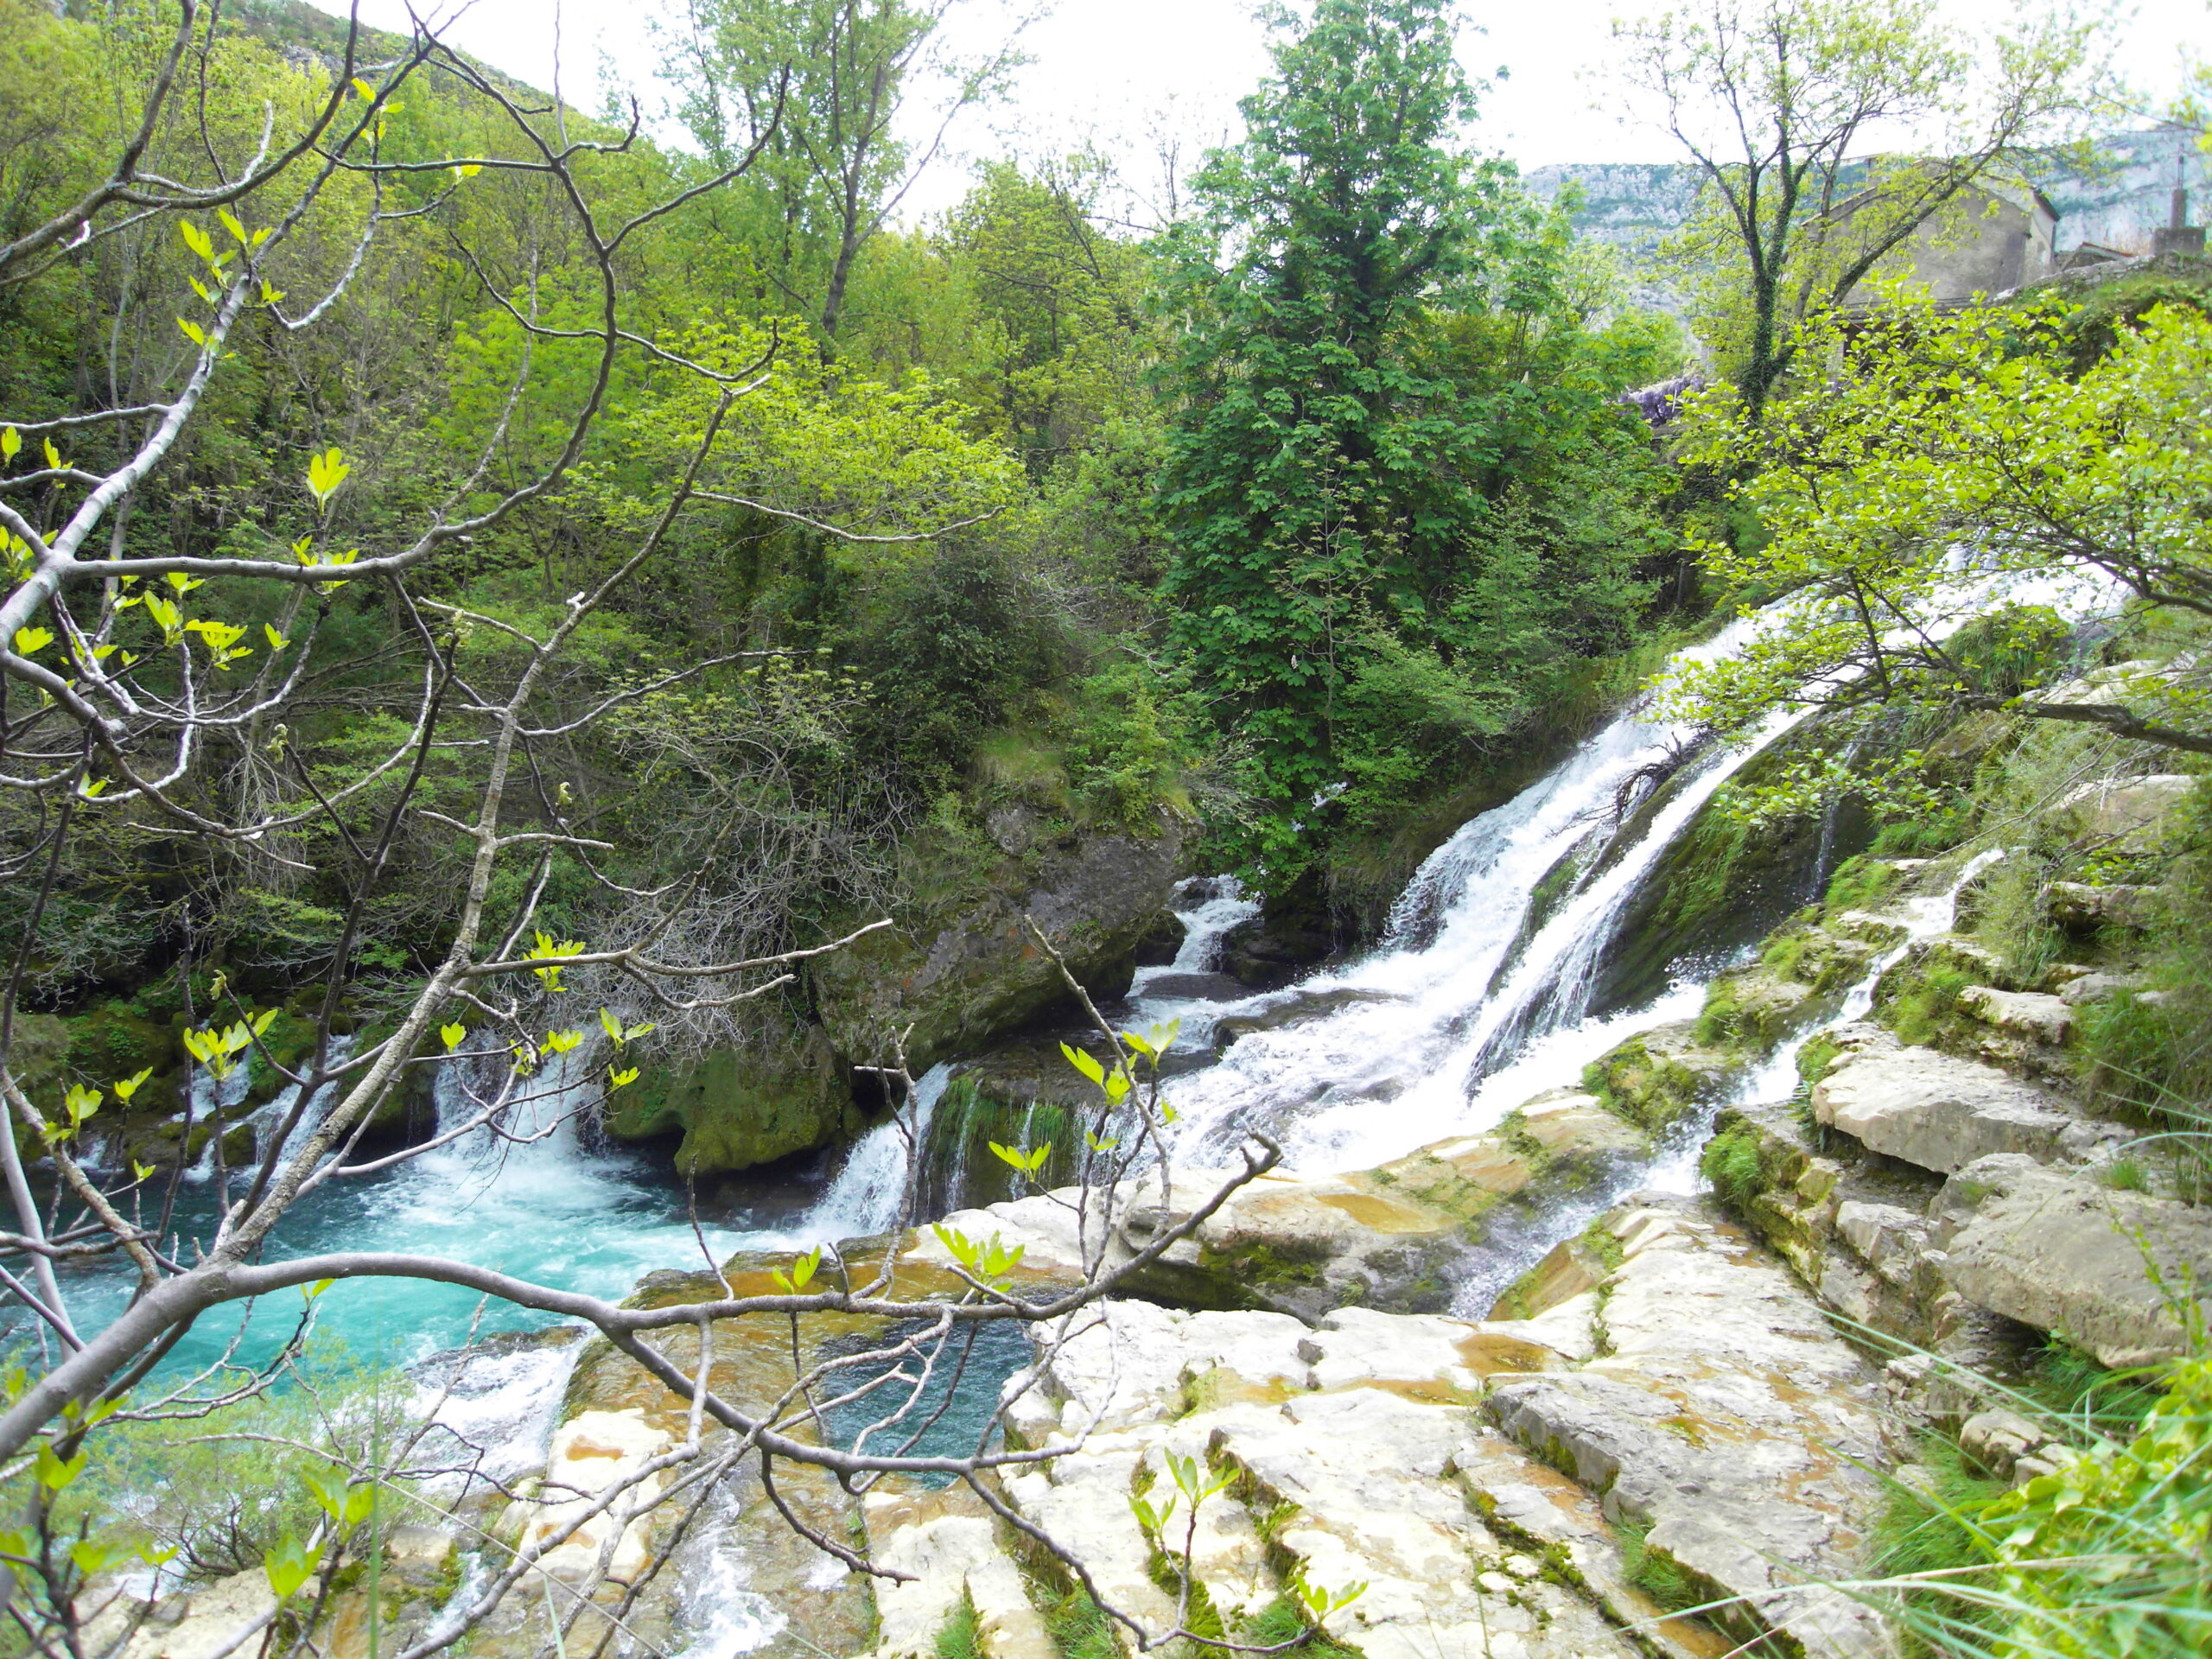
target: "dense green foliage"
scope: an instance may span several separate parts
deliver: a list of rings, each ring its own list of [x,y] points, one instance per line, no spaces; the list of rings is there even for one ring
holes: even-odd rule
[[[1247,137],[1215,155],[1194,183],[1203,213],[1167,244],[1165,300],[1180,327],[1163,376],[1173,404],[1160,500],[1172,539],[1171,630],[1206,690],[1256,747],[1268,816],[1257,848],[1279,872],[1300,861],[1300,832],[1316,822],[1357,826],[1395,811],[1440,768],[1478,754],[1556,692],[1574,660],[1627,645],[1651,594],[1638,569],[1666,545],[1651,509],[1655,468],[1642,423],[1612,401],[1620,388],[1669,367],[1664,335],[1639,319],[1598,330],[1577,297],[1565,224],[1533,208],[1498,164],[1471,162],[1457,137],[1475,101],[1454,60],[1448,10],[1433,0],[1323,0],[1307,29],[1276,45],[1274,76],[1245,104]]]
[[[930,9],[728,3],[699,7],[664,41],[700,155],[632,143],[581,158],[578,178],[605,212],[673,196],[757,146],[753,169],[657,219],[627,247],[624,326],[715,371],[762,378],[728,410],[672,360],[626,359],[562,487],[514,511],[433,582],[429,598],[528,632],[552,623],[564,595],[604,577],[685,454],[720,422],[703,480],[722,505],[688,515],[587,630],[552,698],[571,717],[647,679],[742,652],[794,653],[709,666],[572,738],[563,776],[534,783],[537,818],[607,842],[625,883],[664,882],[721,836],[713,949],[775,949],[960,874],[986,810],[1010,795],[1064,830],[1208,812],[1224,857],[1262,861],[1280,880],[1403,824],[1409,799],[1460,798],[1539,720],[1598,702],[1597,659],[1635,643],[1670,535],[1655,511],[1661,464],[1618,391],[1673,366],[1667,328],[1611,309],[1605,286],[1499,163],[1472,161],[1460,130],[1472,109],[1441,10],[1418,0],[1331,0],[1306,27],[1284,20],[1277,74],[1252,100],[1250,137],[1208,163],[1198,218],[1149,243],[1106,227],[1096,162],[993,163],[938,226],[898,230],[899,193],[923,163],[884,124],[940,50]],[[418,215],[383,223],[341,299],[313,332],[249,321],[216,377],[213,412],[133,501],[118,546],[257,557],[299,539],[372,553],[452,488],[467,501],[551,461],[593,388],[590,341],[531,334],[592,325],[588,251],[552,212],[547,180],[497,168],[441,184],[409,174],[387,187]],[[197,798],[300,802],[360,785],[342,814],[270,857],[167,839],[143,812],[104,818],[45,903],[29,983],[49,1007],[127,989],[176,965],[290,987],[335,973],[372,1003],[444,948],[460,845],[412,830],[400,839],[368,920],[335,962],[348,895],[325,855],[393,798],[368,776],[403,732],[414,682],[391,642],[410,625],[377,584],[357,582],[227,620],[314,637],[319,662],[276,732],[217,742]],[[0,411],[23,422],[149,397],[185,344],[194,256],[164,221],[101,239],[0,294]],[[19,232],[90,181],[120,135],[111,92],[144,73],[99,26],[11,0],[0,63],[0,235]],[[249,145],[263,99],[301,120],[327,84],[317,59],[343,39],[308,13],[264,5],[214,52],[219,143]],[[424,73],[383,117],[385,156],[500,155],[502,113],[457,78]],[[345,270],[359,189],[323,201],[282,287],[320,295]],[[620,904],[557,854],[545,875],[546,919],[582,938],[620,932]],[[439,754],[420,786],[455,813],[479,775],[466,748]],[[299,491],[296,458],[338,443],[351,472],[327,505]],[[461,664],[495,677],[520,658],[496,630],[456,635]],[[72,464],[111,466],[131,431],[103,425],[67,440]],[[195,137],[180,119],[156,138],[162,164],[189,176]],[[963,99],[987,97],[1003,63],[956,66]],[[776,121],[772,82],[797,65]]]

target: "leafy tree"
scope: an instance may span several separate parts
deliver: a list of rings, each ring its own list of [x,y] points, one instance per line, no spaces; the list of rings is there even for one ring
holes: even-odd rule
[[[1244,104],[1249,137],[1213,157],[1194,184],[1205,213],[1168,239],[1166,307],[1179,327],[1166,380],[1173,407],[1160,499],[1174,548],[1166,582],[1176,640],[1225,711],[1256,744],[1275,810],[1268,855],[1281,868],[1319,802],[1396,792],[1445,755],[1509,730],[1535,690],[1516,670],[1530,651],[1573,650],[1548,625],[1574,614],[1583,642],[1618,642],[1644,597],[1627,574],[1649,535],[1618,523],[1588,542],[1562,524],[1573,455],[1612,453],[1633,479],[1643,429],[1605,404],[1612,391],[1562,292],[1568,238],[1515,191],[1502,163],[1471,162],[1455,145],[1475,99],[1456,65],[1447,9],[1438,0],[1322,0],[1307,27],[1275,45],[1275,75]]]
[[[947,219],[941,238],[944,257],[969,298],[971,337],[962,387],[970,403],[987,412],[994,430],[1039,463],[1071,448],[1082,434],[1137,404],[1143,263],[1138,249],[1101,231],[1095,206],[1099,169],[1081,157],[1027,173],[1006,162],[988,167],[975,190]]]
[[[873,383],[719,308],[693,272],[701,204],[743,181],[764,149],[698,166],[512,91],[420,29],[363,75],[350,26],[334,66],[243,39],[219,8],[171,0],[54,10],[0,0],[34,48],[0,39],[0,76],[76,76],[37,102],[0,78],[0,168],[23,187],[0,258],[0,312],[36,338],[0,378],[0,1198],[10,1215],[0,1311],[18,1339],[0,1385],[0,1488],[10,1618],[29,1648],[128,1645],[151,1611],[137,1571],[173,1542],[193,1574],[258,1570],[273,1598],[217,1639],[278,1659],[324,1653],[365,1583],[368,1647],[377,1650],[391,1500],[462,1471],[422,1423],[396,1432],[397,1396],[314,1393],[309,1411],[237,1411],[296,1375],[326,1288],[379,1277],[467,1286],[512,1306],[593,1321],[692,1413],[683,1438],[584,1501],[618,1532],[661,1510],[665,1545],[737,1474],[788,1464],[855,1483],[892,1470],[982,1472],[1020,1456],[985,1434],[969,1455],[917,1458],[915,1377],[819,1332],[861,1307],[939,1378],[988,1325],[1041,1325],[1114,1292],[1280,1157],[1258,1141],[1215,1197],[1122,1266],[1107,1260],[1137,1172],[1166,1156],[1157,1061],[1173,1033],[1113,1033],[1065,1158],[1098,1223],[1080,1285],[1017,1286],[1020,1247],[937,1228],[957,1282],[823,1251],[715,1283],[712,1300],[640,1311],[450,1257],[297,1247],[308,1205],[465,1136],[497,1149],[605,1109],[664,1060],[670,1025],[752,1020],[781,987],[889,921],[856,924],[893,861],[867,857],[869,684],[793,634],[874,623],[887,661],[918,672],[905,713],[955,717],[903,741],[949,775],[979,722],[1034,701],[1059,613],[1037,604],[1022,467],[925,383]],[[86,935],[79,888],[144,881],[235,953],[138,966],[145,1001],[89,1046],[56,1037],[51,1010],[112,944],[152,954],[145,933],[48,950],[57,923]],[[417,1659],[453,1649],[529,1586],[555,1585],[548,1650],[576,1651],[611,1601],[609,1550],[578,1573],[556,1558],[586,1516],[545,1505],[404,1646]],[[1176,720],[1129,672],[1078,677],[1070,760],[1093,812],[1144,820],[1170,785]],[[264,1455],[188,1467],[150,1529],[117,1514],[97,1470],[164,1458],[216,1415]],[[279,1298],[302,1311],[271,1358],[232,1344],[200,1376],[143,1388],[199,1323]],[[761,605],[735,548],[772,539],[814,556],[813,615]],[[717,1364],[707,1331],[738,1320],[793,1343],[785,1378]],[[377,1129],[434,1067],[451,1116],[427,1144]],[[1185,1642],[1187,1606],[1163,1619],[1101,1602],[1141,1649]],[[890,1037],[886,1091],[917,1146],[918,1095]],[[776,1510],[813,1546],[865,1571],[867,1560],[780,1498]],[[80,145],[36,154],[58,111],[101,112]],[[258,1087],[271,1115],[244,1158],[236,1103]],[[824,1399],[868,1420],[821,1433]],[[203,1147],[207,1202],[178,1201]],[[1027,1178],[1046,1167],[1047,1146],[1006,1154]]]
[[[1711,544],[1702,552],[1722,580],[1792,591],[1784,621],[1767,628],[1738,656],[1683,671],[1675,687],[1684,713],[1732,734],[1749,731],[1780,706],[1810,702],[1843,708],[1900,704],[1993,709],[2088,725],[2175,750],[2212,754],[2212,730],[2201,672],[2144,677],[2094,700],[2024,693],[2005,666],[2008,639],[2029,648],[2048,630],[2050,601],[2129,606],[2132,629],[2212,619],[2212,557],[2200,505],[2212,493],[2212,450],[2203,422],[2204,386],[2212,383],[2212,320],[2194,307],[2161,307],[2120,333],[2109,353],[2075,377],[2074,319],[2063,308],[1937,316],[1926,303],[1899,300],[1852,333],[1830,321],[1808,333],[1805,347],[1841,371],[1774,406],[1763,423],[1740,410],[1719,418],[1702,440],[1706,457],[1748,475],[1737,489],[1771,537],[1754,553]]]
[[[1722,344],[1734,380],[1756,412],[1797,353],[1801,326],[1817,308],[1839,303],[1910,238],[1962,201],[1970,185],[2003,176],[2026,146],[2043,141],[2057,117],[2082,107],[2092,25],[2057,14],[1977,43],[1945,24],[1934,0],[1704,0],[1693,7],[1617,27],[1629,79],[1653,99],[1660,122],[1691,156],[1705,180],[1705,193],[1685,241],[1691,258],[1716,275],[1721,291],[1707,296],[1707,331]],[[1929,135],[1929,156],[1866,157],[1865,146],[1902,127]]]
[[[762,157],[751,187],[737,199],[752,203],[751,224],[743,227],[758,279],[779,302],[810,317],[827,353],[841,333],[856,264],[938,154],[960,113],[999,94],[1019,60],[1012,38],[971,61],[948,54],[943,29],[956,0],[690,0],[682,27],[670,39],[666,66],[683,90],[681,113],[715,167],[758,147]],[[904,136],[918,100],[937,98],[918,145]]]

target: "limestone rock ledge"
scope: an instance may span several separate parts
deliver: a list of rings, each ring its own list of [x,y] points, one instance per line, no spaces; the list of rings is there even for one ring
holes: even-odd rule
[[[1440,1313],[1450,1306],[1460,1264],[1484,1244],[1501,1217],[1533,1216],[1566,1198],[1615,1185],[1650,1155],[1648,1138],[1586,1094],[1558,1090],[1531,1099],[1491,1131],[1440,1141],[1373,1170],[1310,1179],[1278,1170],[1240,1190],[1188,1240],[1179,1243],[1129,1281],[1128,1290],[1200,1308],[1259,1308],[1314,1319],[1351,1305],[1408,1313]],[[1070,1188],[948,1215],[944,1225],[978,1239],[997,1233],[1007,1245],[1022,1245],[1027,1271],[1081,1273],[1085,1253],[1077,1232],[1077,1189]],[[1229,1178],[1219,1171],[1177,1170],[1164,1205],[1154,1177],[1131,1183],[1114,1236],[1088,1240],[1116,1267],[1194,1211]],[[923,1232],[911,1255],[948,1266],[951,1258],[932,1233]]]
[[[1158,1632],[1173,1619],[1175,1570],[1129,1502],[1172,1491],[1169,1458],[1191,1458],[1230,1484],[1199,1510],[1190,1563],[1211,1606],[1227,1621],[1268,1607],[1291,1582],[1364,1592],[1325,1622],[1328,1633],[1372,1659],[1477,1652],[1535,1659],[1721,1655],[1760,1630],[1777,1630],[1811,1656],[1886,1655],[1888,1638],[1871,1613],[1813,1581],[1853,1573],[1883,1491],[1878,1374],[1828,1330],[1821,1311],[1781,1267],[1697,1202],[1646,1196],[1608,1214],[1599,1254],[1617,1262],[1594,1287],[1573,1273],[1538,1275],[1555,1296],[1522,1320],[1474,1321],[1344,1307],[1313,1327],[1270,1312],[1189,1312],[1114,1300],[1034,1332],[1035,1363],[1006,1386],[1010,1446],[1041,1456],[1001,1470],[1002,1501],[1080,1561],[1102,1596]],[[994,1549],[1020,1563],[1038,1602],[1060,1592],[1066,1575],[1007,1527],[954,1526],[936,1503],[880,1498],[866,1509],[872,1551],[922,1575],[887,1599],[880,1659],[922,1659],[936,1639],[926,1610],[951,1608],[965,1583],[980,1618],[1000,1574]],[[1673,1561],[1717,1599],[1745,1599],[1715,1622],[1669,1618],[1637,1585],[1634,1560]],[[982,1643],[997,1659],[1027,1659],[1018,1610],[1000,1610],[1006,1640]],[[1179,1552],[1189,1517],[1179,1511],[1167,1540]]]

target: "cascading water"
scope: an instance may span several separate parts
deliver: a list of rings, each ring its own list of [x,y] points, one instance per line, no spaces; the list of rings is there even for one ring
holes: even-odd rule
[[[1495,1232],[1484,1258],[1469,1263],[1454,1292],[1453,1312],[1465,1318],[1484,1318],[1500,1294],[1546,1251],[1573,1235],[1630,1191],[1640,1189],[1689,1195],[1704,1189],[1700,1157],[1719,1114],[1726,1108],[1788,1100],[1800,1085],[1799,1058],[1808,1045],[1829,1030],[1867,1017],[1880,979],[1919,942],[1948,931],[1955,924],[1957,896],[1982,871],[2007,855],[1995,849],[1974,855],[1942,893],[1911,898],[1884,918],[1902,925],[1904,935],[1891,948],[1877,956],[1829,1014],[1811,1022],[1785,1040],[1725,1094],[1675,1125],[1657,1161],[1560,1203],[1507,1238]],[[1493,1077],[1484,1092],[1497,1096],[1501,1112],[1542,1089],[1573,1081],[1580,1067],[1566,1076],[1549,1056],[1537,1055],[1526,1064]],[[1696,1014],[1704,988],[1685,985],[1662,1000],[1662,1005],[1616,1022],[1590,1058],[1634,1027]]]
[[[1218,1162],[1245,1131],[1257,1128],[1280,1139],[1293,1166],[1318,1171],[1375,1162],[1448,1135],[1487,1127],[1533,1089],[1575,1077],[1622,1023],[1667,1017],[1678,1001],[1693,1011],[1700,987],[1682,986],[1654,1006],[1605,1021],[1586,1020],[1591,984],[1624,903],[1664,849],[1729,778],[1795,722],[1777,715],[1751,743],[1727,753],[1681,757],[1694,734],[1633,705],[1549,774],[1511,801],[1469,822],[1429,858],[1395,907],[1383,945],[1363,960],[1241,1006],[1284,1010],[1294,1018],[1238,1040],[1218,1064],[1178,1083],[1183,1156]],[[1742,622],[1681,656],[1702,660],[1735,650],[1751,627]],[[1671,773],[1660,789],[1624,811],[1640,783],[1656,773]],[[1545,913],[1531,913],[1548,877],[1565,890]],[[1517,1092],[1507,1102],[1485,1084],[1510,1075]],[[1316,1006],[1315,1018],[1295,1019],[1299,1001]]]
[[[288,1084],[253,1112],[229,1126],[216,1122],[189,1175],[194,1179],[207,1180],[215,1173],[217,1151],[221,1141],[240,1128],[251,1131],[254,1161],[257,1165],[269,1155],[270,1137],[283,1124],[299,1098],[301,1084]],[[219,1084],[208,1073],[195,1070],[192,1084],[195,1122],[208,1122],[211,1108],[227,1111],[243,1101],[250,1084],[248,1065],[241,1064]],[[278,1157],[287,1157],[303,1134],[310,1134],[336,1097],[340,1084],[334,1080],[318,1090],[297,1122],[285,1136]],[[351,1052],[354,1042],[349,1035],[332,1038],[327,1058],[331,1066],[341,1065]]]
[[[835,1179],[794,1230],[810,1243],[869,1236],[897,1226],[908,1186],[910,1163],[930,1145],[930,1126],[951,1077],[950,1065],[940,1063],[915,1081],[913,1101],[855,1141]]]

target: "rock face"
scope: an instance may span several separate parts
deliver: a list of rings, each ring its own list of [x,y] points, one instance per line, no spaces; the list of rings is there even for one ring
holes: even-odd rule
[[[1314,892],[1299,888],[1287,894],[1271,894],[1264,900],[1262,913],[1232,928],[1223,938],[1222,965],[1224,973],[1242,985],[1255,991],[1278,988],[1334,953],[1340,943],[1325,901]]]
[[[861,1123],[847,1071],[822,1027],[810,1026],[765,1043],[758,1050],[718,1049],[688,1065],[655,1068],[624,1095],[602,1123],[607,1133],[619,1140],[637,1141],[682,1135],[674,1159],[678,1171],[696,1176],[742,1169],[846,1140]]]
[[[1885,1654],[1882,1633],[1849,1599],[1805,1583],[1854,1571],[1888,1459],[1872,1402],[1877,1378],[1783,1270],[1696,1204],[1640,1198],[1609,1214],[1593,1238],[1541,1274],[1534,1318],[1482,1322],[1342,1307],[1313,1326],[1269,1312],[1184,1312],[1146,1303],[1111,1301],[1033,1332],[1036,1362],[1006,1387],[1009,1446],[1033,1458],[1002,1469],[1000,1491],[1014,1513],[1079,1562],[1101,1599],[1156,1638],[1174,1626],[1187,1567],[1201,1605],[1228,1629],[1276,1605],[1289,1584],[1358,1595],[1325,1618],[1327,1633],[1372,1659],[1482,1654],[1542,1659],[1719,1656],[1769,1629],[1814,1656]],[[882,1657],[920,1656],[966,1586],[982,1624],[1010,1632],[988,1652],[1024,1656],[1022,1613],[989,1589],[1013,1537],[938,1501],[883,1497],[867,1506],[871,1546],[921,1578],[885,1596]],[[1671,1560],[1735,1605],[1727,1636],[1700,1621],[1669,1618],[1641,1586],[1652,1559]],[[1140,1497],[1158,1515],[1183,1460],[1218,1490],[1154,1528],[1131,1506]],[[1057,1596],[1054,1567],[1033,1555],[1033,1597]]]
[[[1812,1088],[1812,1107],[1818,1122],[1855,1137],[1872,1150],[1945,1174],[1991,1154],[2013,1152],[2053,1156],[2070,1120],[2061,1102],[1993,1067],[1927,1048],[1901,1046],[1877,1027],[1853,1033],[1861,1041]]]
[[[940,1631],[953,1618],[963,1597],[975,1611],[979,1646],[986,1659],[1060,1659],[1045,1622],[1030,1602],[1018,1566],[998,1540],[996,1522],[981,1501],[962,1485],[938,1493],[873,1492],[863,1501],[862,1514],[876,1566],[912,1575],[910,1580],[881,1580],[875,1593],[878,1659],[935,1659]]]
[[[1646,1202],[1629,1206],[1605,1224],[1623,1252],[1622,1265],[1605,1282],[1605,1352],[1577,1370],[1494,1382],[1490,1411],[1515,1440],[1572,1471],[1584,1486],[1602,1493],[1608,1518],[1649,1527],[1646,1545],[1727,1592],[1757,1598],[1762,1617],[1815,1654],[1879,1654],[1886,1643],[1872,1614],[1839,1592],[1796,1587],[1809,1578],[1848,1574],[1885,1497],[1875,1470],[1885,1461],[1874,1370],[1833,1332],[1819,1308],[1780,1266],[1762,1256],[1743,1235],[1688,1209]]]
[[[1166,905],[1179,870],[1184,836],[1180,822],[1164,822],[1156,836],[1102,835],[1036,855],[1035,874],[1022,882],[866,938],[852,949],[820,960],[810,975],[818,1013],[839,1052],[861,1064],[887,1063],[895,1033],[911,1025],[906,1052],[915,1072],[956,1052],[979,1049],[1059,1003],[1067,995],[1056,969],[1029,936],[1022,918],[1031,916],[1094,995],[1119,995],[1133,975],[1138,949]]]
[[[2152,849],[2164,837],[2165,816],[2193,791],[2196,779],[2184,774],[2163,774],[2129,779],[2099,779],[2085,783],[2061,799],[2050,816],[2080,837],[2109,841],[2125,851]]]
[[[1978,1160],[1954,1174],[1936,1203],[1933,1243],[1947,1252],[1943,1274],[1962,1294],[1992,1312],[2063,1336],[2115,1370],[2155,1363],[2186,1351],[2182,1309],[2193,1296],[2199,1320],[2212,1314],[2212,1211],[2139,1193],[2112,1191],[2070,1172],[2050,1170],[2019,1154],[1999,1154]]]
[[[1278,1171],[1237,1192],[1198,1232],[1143,1271],[1130,1288],[1201,1308],[1268,1308],[1311,1319],[1350,1304],[1410,1313],[1439,1312],[1450,1305],[1456,1268],[1503,1215],[1533,1212],[1617,1177],[1650,1151],[1647,1139],[1586,1094],[1556,1090],[1528,1103],[1492,1132],[1438,1142],[1374,1170],[1309,1179]],[[1030,1267],[1079,1272],[1082,1260],[1071,1189],[955,1213],[945,1224],[976,1238],[996,1233],[1008,1244],[1022,1244]],[[1205,1171],[1180,1171],[1164,1208],[1153,1180],[1135,1182],[1119,1236],[1109,1242],[1109,1263],[1119,1262],[1202,1204],[1224,1179]],[[914,1248],[919,1259],[948,1262],[943,1245],[925,1233]]]

